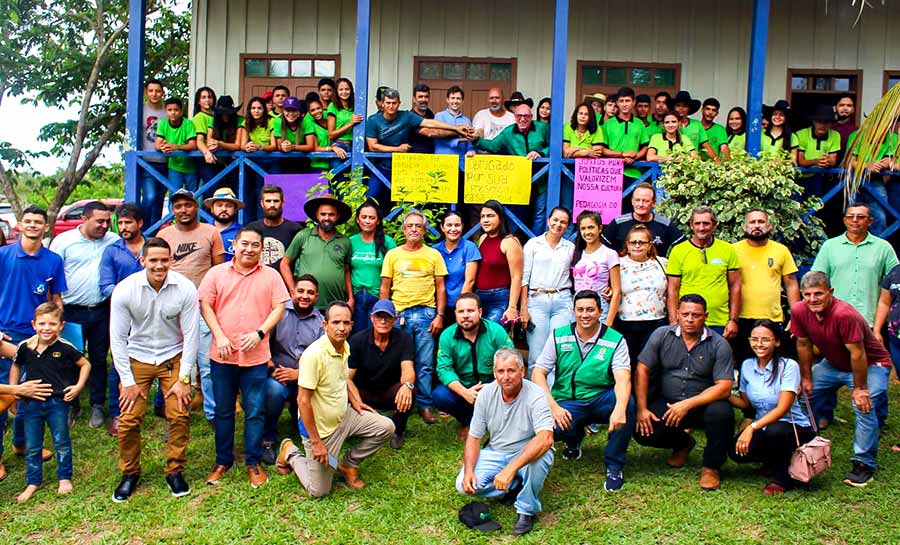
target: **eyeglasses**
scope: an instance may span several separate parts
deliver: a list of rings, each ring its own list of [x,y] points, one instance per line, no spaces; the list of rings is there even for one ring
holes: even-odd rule
[[[379,313],[377,313],[372,315],[372,319],[375,321],[388,322],[392,321],[396,318],[387,314]]]
[[[641,247],[650,244],[648,241],[637,240],[633,240],[631,241],[627,241],[627,244],[631,246],[636,246]]]
[[[762,338],[750,337],[749,341],[751,345],[757,344],[761,344],[768,345],[766,344],[771,344],[776,340],[773,338]]]
[[[708,264],[707,256],[705,248],[700,248],[699,250],[703,264]]]
[[[845,214],[844,217],[845,219],[854,220],[864,220],[869,218],[869,216],[864,214]]]

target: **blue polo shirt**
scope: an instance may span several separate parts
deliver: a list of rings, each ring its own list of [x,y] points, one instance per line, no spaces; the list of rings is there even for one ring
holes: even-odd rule
[[[219,232],[222,238],[225,250],[225,260],[228,261],[235,257],[234,243],[237,233],[242,227],[236,220],[228,227],[220,231]]]
[[[381,111],[367,118],[365,137],[377,139],[378,143],[387,146],[397,146],[410,143],[410,137],[411,131],[416,130],[423,123],[423,117],[409,111],[398,111],[396,116],[392,121],[388,121]]]
[[[19,243],[0,247],[0,276],[3,280],[0,284],[0,330],[31,336],[34,332],[31,324],[35,307],[47,301],[49,296],[67,291],[67,286],[63,262],[59,255],[42,246],[34,256],[27,254]]]
[[[771,360],[763,370],[759,370],[756,357],[745,359],[741,367],[739,390],[747,395],[749,401],[756,411],[757,419],[761,417],[774,409],[777,405],[781,392],[786,391],[799,392],[801,379],[799,366],[797,362],[788,358],[781,358],[778,376],[773,379],[773,365]],[[788,413],[778,420],[803,427],[811,426],[806,410],[800,407],[799,399],[795,399]]]
[[[473,149],[472,142],[458,137],[450,137],[446,138],[434,138],[434,153],[439,154],[450,154],[465,155],[469,150]],[[472,121],[461,112],[455,115],[448,109],[436,114],[435,119],[453,126],[472,126]]]
[[[444,260],[449,274],[445,278],[445,286],[447,297],[447,306],[455,306],[456,301],[460,294],[465,281],[465,269],[468,263],[481,260],[481,255],[477,246],[469,240],[461,240],[460,244],[452,251],[448,251],[444,241],[439,242],[432,247],[440,253]]]
[[[114,243],[104,249],[100,263],[99,283],[102,296],[106,298],[111,296],[115,286],[127,277],[136,272],[143,270],[140,260],[140,256],[135,256],[127,246],[125,240],[121,238]]]

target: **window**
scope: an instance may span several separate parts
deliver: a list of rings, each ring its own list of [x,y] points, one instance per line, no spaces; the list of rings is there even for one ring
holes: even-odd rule
[[[834,70],[796,69],[790,68],[787,74],[787,98],[798,118],[805,119],[821,104],[832,106],[836,103],[838,96],[844,94],[851,94],[858,103],[862,81],[862,72],[857,70]],[[859,107],[856,113],[858,122],[859,116]]]
[[[253,96],[260,96],[277,85],[285,85],[290,89],[292,94],[301,98],[311,91],[315,91],[318,80],[325,77],[335,78],[339,74],[340,60],[339,55],[241,54],[241,94],[238,101],[245,103]]]
[[[593,94],[599,92],[607,95],[615,92],[619,87],[626,86],[632,87],[637,94],[648,94],[652,96],[661,91],[666,91],[673,95],[677,92],[680,84],[680,64],[629,63],[606,61],[577,61],[576,101],[580,102],[585,95]]]
[[[477,111],[486,107],[488,90],[493,87],[499,87],[507,98],[515,89],[516,71],[517,63],[516,59],[455,57],[414,57],[414,84],[423,83],[431,87],[431,109],[436,112],[446,108],[446,90],[450,87],[456,85],[462,88],[465,94],[462,112],[471,118]],[[400,89],[401,96],[412,91]]]
[[[900,71],[884,71],[884,78],[883,93],[886,93],[892,88],[900,82]]]

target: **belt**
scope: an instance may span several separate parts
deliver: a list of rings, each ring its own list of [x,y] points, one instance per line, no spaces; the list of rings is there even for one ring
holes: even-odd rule
[[[109,307],[109,297],[107,299],[98,304],[89,306],[85,305],[69,304],[64,304],[64,309],[67,308],[73,310],[86,311],[90,311],[107,308]]]
[[[536,289],[530,290],[530,294],[554,294],[562,292],[566,292],[569,291],[569,288],[558,288],[556,289]]]

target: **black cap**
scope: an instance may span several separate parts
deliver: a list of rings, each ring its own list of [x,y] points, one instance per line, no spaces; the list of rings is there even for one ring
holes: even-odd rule
[[[471,502],[460,509],[458,516],[459,520],[465,525],[470,528],[485,532],[490,532],[502,529],[502,526],[491,518],[491,513],[487,506],[481,502]]]

